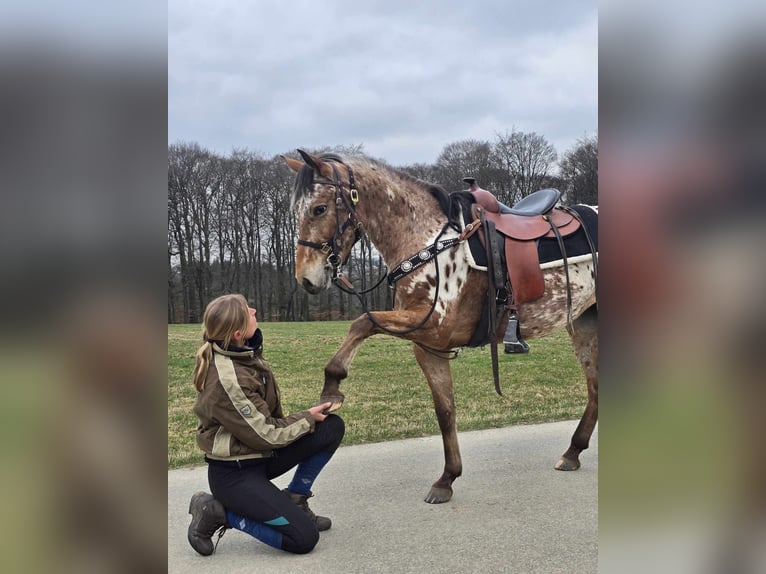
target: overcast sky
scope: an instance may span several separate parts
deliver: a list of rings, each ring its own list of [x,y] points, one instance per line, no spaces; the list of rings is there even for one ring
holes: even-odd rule
[[[193,142],[224,156],[236,148],[244,148],[270,156],[299,148],[363,144],[365,152],[396,165],[435,162],[444,145],[466,139],[494,141],[495,134],[513,130],[541,133],[562,153],[582,137],[597,134],[597,1],[440,0],[169,0],[168,7],[168,143]]]

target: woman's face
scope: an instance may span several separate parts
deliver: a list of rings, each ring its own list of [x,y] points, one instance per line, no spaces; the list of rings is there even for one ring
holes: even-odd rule
[[[254,308],[248,307],[249,317],[249,322],[247,330],[242,338],[245,341],[253,337],[258,326],[256,315],[256,309]]]
[[[246,341],[253,337],[258,326],[257,321],[255,317],[256,313],[256,309],[248,307],[249,319],[246,331],[242,332],[238,330],[234,332],[233,337],[234,342],[239,346],[244,345]]]

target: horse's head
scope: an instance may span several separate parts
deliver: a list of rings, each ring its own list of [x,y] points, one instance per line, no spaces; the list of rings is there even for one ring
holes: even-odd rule
[[[333,278],[337,277],[353,246],[359,237],[360,231],[354,208],[358,198],[352,169],[337,156],[329,154],[318,157],[310,155],[302,150],[298,150],[304,161],[284,157],[289,167],[297,173],[291,204],[291,208],[297,220],[298,244],[296,248],[296,281],[310,293],[316,294],[323,288],[329,287]]]

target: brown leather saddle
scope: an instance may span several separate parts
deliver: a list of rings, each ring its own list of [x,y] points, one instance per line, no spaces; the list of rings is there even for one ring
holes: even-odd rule
[[[508,322],[503,339],[505,353],[526,353],[530,348],[522,338],[516,310],[518,304],[537,300],[544,294],[545,286],[537,243],[544,238],[556,238],[566,274],[568,318],[571,324],[572,302],[564,238],[573,234],[582,226],[592,253],[596,253],[594,244],[578,213],[568,207],[556,207],[561,193],[554,189],[539,190],[522,199],[512,207],[505,206],[490,192],[479,187],[473,178],[464,178],[476,202],[470,206],[473,220],[461,233],[462,240],[477,231],[486,252],[488,284],[486,310],[487,322],[486,331],[490,343],[495,390],[500,395],[496,333],[499,322],[506,315]],[[477,327],[476,337],[485,328]]]
[[[545,286],[537,249],[537,240],[546,237],[563,238],[577,231],[581,224],[579,219],[568,209],[555,207],[560,197],[560,191],[553,189],[539,190],[522,199],[512,207],[505,206],[490,192],[480,188],[472,178],[466,178],[476,202],[471,208],[473,219],[483,221],[487,220],[492,223],[495,231],[501,236],[504,252],[506,277],[511,287],[513,302],[517,304],[534,301],[543,295]],[[485,247],[487,243],[486,233],[480,234]]]

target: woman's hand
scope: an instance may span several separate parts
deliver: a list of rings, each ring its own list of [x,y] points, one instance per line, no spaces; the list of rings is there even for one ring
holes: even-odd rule
[[[315,421],[320,422],[324,421],[328,415],[323,413],[324,410],[332,406],[332,402],[328,402],[313,407],[308,409],[312,417]]]

